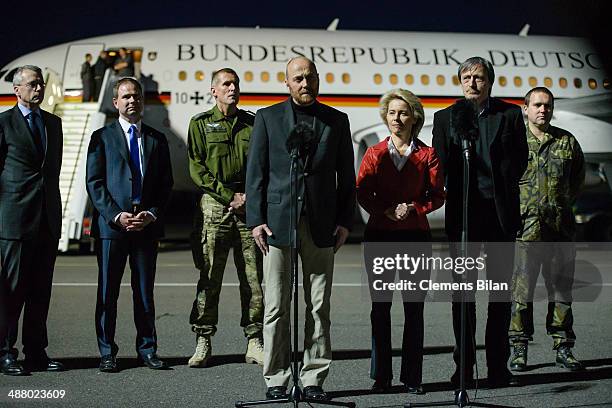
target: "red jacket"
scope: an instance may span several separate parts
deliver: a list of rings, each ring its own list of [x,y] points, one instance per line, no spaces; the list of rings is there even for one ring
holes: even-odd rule
[[[393,162],[387,146],[389,137],[374,146],[368,148],[362,161],[357,178],[357,199],[359,203],[370,215],[366,228],[378,230],[430,230],[426,215],[442,206],[445,198],[443,173],[438,157],[433,148],[416,139],[416,148],[410,155],[402,170],[398,171]],[[390,207],[404,202],[414,204],[417,213],[412,212],[404,221],[392,221],[384,215],[384,211]]]

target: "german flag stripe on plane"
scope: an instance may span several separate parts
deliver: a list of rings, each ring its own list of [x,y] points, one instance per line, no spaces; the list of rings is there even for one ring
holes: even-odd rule
[[[341,95],[323,94],[318,96],[318,101],[325,104],[336,107],[377,107],[380,95]],[[285,94],[260,93],[240,93],[240,106],[268,106],[285,100],[289,96]],[[422,96],[420,98],[425,108],[440,109],[449,106],[460,97],[457,96]],[[145,95],[145,104],[154,105],[171,105],[171,92],[147,92]],[[82,96],[82,92],[76,92],[73,90],[64,96],[64,102],[77,103],[81,101]],[[12,94],[0,95],[0,106],[10,106],[16,104],[16,97]],[[501,98],[507,102],[519,105],[523,104],[523,98]]]

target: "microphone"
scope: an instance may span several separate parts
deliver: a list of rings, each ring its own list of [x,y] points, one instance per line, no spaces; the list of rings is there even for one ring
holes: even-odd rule
[[[308,156],[313,146],[315,138],[313,128],[308,124],[304,122],[297,123],[289,134],[286,143],[286,148],[291,156],[299,156],[304,157]]]
[[[470,155],[470,149],[472,142],[476,140],[479,136],[478,121],[478,116],[475,104],[467,99],[462,99],[453,104],[451,115],[451,125],[461,140],[462,150],[467,159]]]
[[[476,140],[479,134],[478,129],[478,116],[475,104],[466,99],[458,100],[453,107],[452,125],[456,132],[462,140],[465,139],[472,141]]]

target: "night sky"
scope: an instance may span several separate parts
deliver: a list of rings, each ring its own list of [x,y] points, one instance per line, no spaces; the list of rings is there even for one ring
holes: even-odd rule
[[[17,1],[5,2],[0,13],[0,66],[27,52],[70,41],[101,35],[156,28],[222,26],[235,27],[324,28],[336,17],[340,18],[339,30],[386,30],[499,33],[516,34],[528,22],[531,26],[530,34],[591,37],[608,47],[610,28],[610,8],[605,0],[560,1],[546,0],[528,1],[524,0],[490,1],[417,1],[413,0],[348,2],[318,1],[309,3],[305,0],[289,2],[255,0],[247,2],[215,1],[167,1],[163,3],[154,1],[126,1],[82,1],[72,6],[65,2],[55,10],[50,8],[51,2],[21,2]],[[220,5],[226,5],[228,10],[223,10]],[[215,10],[212,5],[219,5]]]

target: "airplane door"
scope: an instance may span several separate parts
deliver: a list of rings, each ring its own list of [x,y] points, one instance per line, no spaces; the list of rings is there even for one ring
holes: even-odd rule
[[[99,52],[103,50],[105,45],[102,43],[91,43],[87,44],[76,44],[70,45],[67,51],[62,79],[64,91],[69,92],[75,90],[82,90],[83,86],[80,76],[81,66],[85,59],[85,55],[88,53],[92,54],[92,66],[96,62]]]

